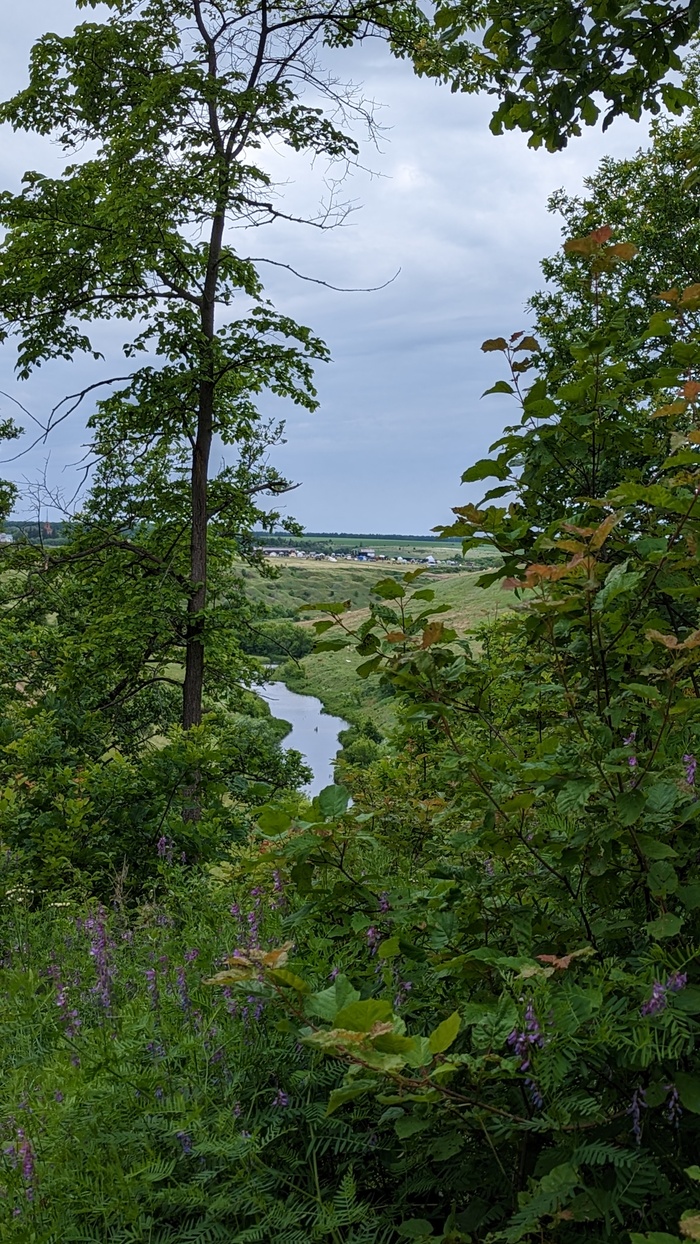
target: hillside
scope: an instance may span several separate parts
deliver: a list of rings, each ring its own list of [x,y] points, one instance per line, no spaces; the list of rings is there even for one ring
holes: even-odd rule
[[[376,678],[360,679],[354,674],[360,659],[352,649],[338,652],[312,653],[297,663],[287,662],[278,673],[292,690],[317,696],[329,712],[351,721],[369,716],[383,732],[390,728],[394,721],[391,698],[379,689]],[[284,567],[287,574],[271,586],[291,602],[296,591],[305,593],[299,604],[307,604],[314,600],[352,600],[356,608],[344,617],[350,626],[357,626],[366,617],[371,587],[386,571],[377,573],[373,565],[347,570],[343,567],[311,563],[307,574],[301,567]],[[435,590],[435,604],[449,604],[450,612],[442,615],[443,620],[460,633],[466,632],[512,605],[513,594],[503,590],[499,583],[485,589],[477,587],[478,573],[461,572],[448,575],[425,573],[420,583]]]

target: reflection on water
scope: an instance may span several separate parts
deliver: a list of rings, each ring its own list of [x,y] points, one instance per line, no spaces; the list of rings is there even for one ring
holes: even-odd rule
[[[332,763],[339,749],[338,734],[349,726],[343,719],[323,714],[321,701],[314,697],[293,692],[283,682],[265,683],[258,693],[269,703],[272,715],[292,724],[292,730],[283,741],[283,747],[296,749],[302,754],[313,772],[313,779],[305,790],[313,796],[334,781]]]

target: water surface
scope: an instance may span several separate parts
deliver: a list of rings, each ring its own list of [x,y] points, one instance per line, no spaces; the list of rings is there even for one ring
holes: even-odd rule
[[[258,692],[269,703],[272,715],[292,724],[292,730],[281,743],[285,749],[294,748],[302,754],[313,772],[313,779],[304,790],[311,795],[316,795],[325,787],[333,783],[333,761],[339,749],[338,734],[349,726],[342,718],[324,715],[322,702],[314,697],[293,692],[282,682],[265,683]]]

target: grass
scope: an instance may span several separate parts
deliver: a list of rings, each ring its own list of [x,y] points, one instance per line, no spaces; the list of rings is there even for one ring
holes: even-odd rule
[[[395,722],[392,700],[380,688],[376,677],[358,678],[354,670],[363,658],[357,657],[353,649],[336,652],[313,653],[303,659],[298,665],[290,662],[281,667],[278,676],[294,691],[313,695],[321,700],[328,712],[354,723],[368,716],[385,734]],[[451,611],[441,615],[442,620],[461,635],[502,612],[513,604],[513,596],[497,583],[485,589],[477,587],[478,573],[457,573],[453,575],[432,575],[428,573],[421,577],[418,586],[432,588],[435,593],[434,605],[448,604]],[[367,603],[344,615],[345,622],[354,629],[367,617]],[[343,569],[321,563],[318,567],[317,586],[332,577],[337,584],[336,572]],[[367,577],[364,589],[368,602],[371,583],[368,567],[359,572]],[[326,600],[344,600],[343,592],[337,591],[335,597],[326,589]]]
[[[277,612],[295,618],[300,606],[320,601],[331,602],[350,601],[354,610],[368,608],[371,589],[377,581],[390,575],[400,578],[401,568],[359,563],[347,564],[298,560],[295,564],[277,566],[278,574],[275,579],[264,579],[253,569],[242,569],[242,574],[250,600],[263,602]]]

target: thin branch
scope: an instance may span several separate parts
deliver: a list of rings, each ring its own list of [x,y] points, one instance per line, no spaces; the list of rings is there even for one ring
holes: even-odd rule
[[[397,269],[396,273],[381,285],[374,287],[338,287],[322,279],[309,276],[301,273],[289,264],[262,257],[249,257],[246,262],[255,263],[264,263],[286,269],[301,280],[320,285],[336,292],[377,292],[385,289],[397,279],[403,268]]]

